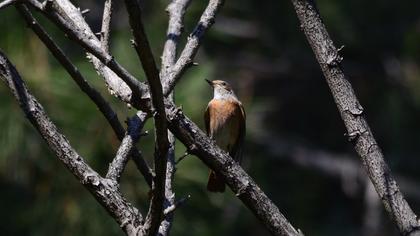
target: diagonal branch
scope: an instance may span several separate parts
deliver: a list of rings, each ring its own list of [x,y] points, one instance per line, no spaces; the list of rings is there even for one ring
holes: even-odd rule
[[[346,127],[349,139],[354,145],[356,151],[361,158],[362,163],[376,190],[386,210],[402,235],[413,235],[420,232],[420,224],[415,214],[408,204],[400,190],[385,160],[380,148],[377,143],[363,114],[363,109],[358,100],[350,83],[345,76],[340,64],[343,59],[339,54],[339,50],[335,46],[329,35],[313,0],[291,0],[294,6],[302,28],[311,47],[318,61],[329,86],[338,109]]]
[[[169,128],[174,134],[187,148],[189,153],[196,155],[199,158],[208,166],[222,176],[227,184],[241,201],[251,210],[254,214],[267,228],[273,235],[302,235],[301,231],[295,229],[283,215],[278,208],[265,194],[249,175],[242,169],[240,165],[231,158],[227,153],[223,151],[210,139],[192,122],[178,109],[173,106],[167,110]]]
[[[97,58],[93,54],[87,53],[88,57],[91,58],[91,61],[95,69],[98,73],[104,80],[111,95],[114,95],[126,103],[130,103],[132,95],[132,91],[122,79],[115,74],[112,70],[107,67]],[[110,28],[112,15],[113,1],[111,0],[106,0],[104,6],[101,30],[101,36],[100,40],[101,46],[105,51],[105,52],[110,53],[109,48],[110,44],[109,40],[110,36]],[[152,177],[147,181],[150,187],[152,186]],[[143,166],[136,163],[138,163],[137,159],[134,159],[138,168]]]
[[[180,56],[171,71],[169,79],[165,83],[164,91],[164,95],[167,96],[174,88],[176,84],[188,67],[192,65],[194,57],[198,51],[202,39],[204,35],[210,27],[214,24],[216,16],[223,4],[225,0],[210,0],[208,5],[204,11],[201,17],[199,22],[192,33],[188,38],[187,42]]]
[[[123,67],[108,53],[102,48],[100,43],[85,21],[79,9],[78,9],[67,0],[53,0],[55,1],[48,0],[42,5],[40,7],[38,2],[34,0],[30,0],[31,5],[46,16],[64,32],[69,38],[77,43],[90,53],[96,57],[105,65],[109,68],[125,82],[131,90],[132,93],[130,98],[131,102],[137,104],[137,106],[144,106],[148,99],[148,90],[146,85],[138,80]]]
[[[30,28],[31,28],[53,55],[63,66],[83,92],[89,96],[89,97],[99,109],[113,129],[119,140],[122,141],[124,137],[125,130],[118,119],[117,115],[106,101],[97,90],[94,89],[81,74],[77,67],[74,66],[64,53],[53,40],[32,15],[28,9],[24,4],[17,4],[16,7],[27,23]],[[133,160],[134,160],[138,168],[145,178],[146,181],[151,188],[153,175],[151,170],[138,149],[136,147],[135,150],[131,152]]]
[[[160,223],[162,219],[165,199],[165,188],[167,157],[169,145],[167,125],[164,101],[161,82],[159,74],[154,58],[142,21],[142,13],[138,0],[124,0],[129,17],[129,21],[134,38],[134,47],[140,59],[147,78],[154,111],[155,131],[155,155],[154,159],[155,169],[155,173],[153,193],[149,210],[146,220],[144,228],[145,235],[155,235],[158,231]]]
[[[7,8],[7,7],[16,3],[22,0],[5,0],[1,2],[0,3],[0,9],[2,9]]]
[[[40,103],[36,99],[29,91],[18,73],[14,67],[1,51],[0,53],[0,78],[10,90],[20,105],[27,118],[38,131],[49,147],[59,159],[66,167],[102,205],[117,222],[124,231],[128,234],[132,234],[139,227],[142,220],[141,214],[122,196],[117,187],[109,181],[103,178],[90,167],[84,160],[71,146],[67,139],[59,132],[57,128],[48,117]]]
[[[106,177],[107,178],[117,182],[118,183],[120,182],[120,178],[128,161],[128,157],[135,151],[135,145],[137,141],[138,141],[140,137],[140,133],[143,127],[145,121],[147,117],[147,113],[139,111],[136,115],[129,119],[128,118],[127,124],[128,126],[126,135],[122,141],[120,146],[115,157],[109,167]]]

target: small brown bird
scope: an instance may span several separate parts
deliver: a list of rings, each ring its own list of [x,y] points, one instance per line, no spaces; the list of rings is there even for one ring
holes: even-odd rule
[[[214,92],[214,96],[208,105],[204,115],[206,130],[209,137],[215,140],[217,145],[222,149],[229,153],[230,156],[239,163],[241,163],[243,143],[246,131],[245,122],[245,114],[243,106],[234,93],[231,87],[227,82],[220,80],[216,80],[212,81],[206,80],[213,88]],[[215,173],[213,170],[210,173],[207,187],[208,191],[215,192],[225,192],[225,184],[223,178]]]

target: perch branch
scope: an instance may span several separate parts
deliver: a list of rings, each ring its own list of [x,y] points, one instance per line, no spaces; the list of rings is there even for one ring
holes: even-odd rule
[[[194,154],[208,166],[222,176],[227,184],[241,201],[251,210],[254,214],[267,228],[273,235],[302,235],[301,231],[295,229],[283,215],[278,208],[265,194],[246,172],[225,152],[215,145],[215,143],[211,140],[192,122],[178,109],[173,106],[167,110],[169,128],[174,134],[187,148],[189,153]]]

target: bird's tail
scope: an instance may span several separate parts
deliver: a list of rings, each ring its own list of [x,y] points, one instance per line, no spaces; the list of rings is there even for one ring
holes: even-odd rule
[[[210,171],[209,178],[207,186],[207,190],[211,192],[224,192],[225,190],[225,184],[223,178],[219,175],[217,175],[214,171]]]

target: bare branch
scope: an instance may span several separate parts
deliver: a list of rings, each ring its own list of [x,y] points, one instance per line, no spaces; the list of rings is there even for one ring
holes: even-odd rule
[[[101,30],[101,39],[100,37],[101,46],[105,52],[110,53],[109,48],[110,44],[109,39],[110,41],[110,28],[112,16],[113,0],[106,0],[104,4],[104,8],[103,15]]]
[[[180,56],[175,65],[170,72],[168,81],[165,82],[164,91],[164,95],[167,96],[174,88],[176,84],[183,74],[188,67],[193,64],[193,59],[197,52],[201,44],[201,40],[204,35],[207,31],[213,24],[215,20],[216,15],[221,8],[225,0],[210,0],[208,5],[204,11],[201,17],[199,22],[189,37],[187,42]]]
[[[140,133],[143,127],[145,121],[147,117],[147,113],[140,111],[133,117],[127,120],[127,124],[128,126],[126,135],[122,141],[120,146],[115,157],[110,165],[107,173],[106,178],[116,181],[118,184],[120,181],[120,177],[122,174],[126,165],[129,156],[135,149],[135,144],[139,139],[141,135]]]
[[[48,1],[40,7],[35,1],[30,1],[34,7],[45,15],[64,32],[65,32],[68,37],[83,47],[87,51],[91,53],[101,61],[105,65],[108,67],[126,83],[132,92],[130,99],[131,103],[135,103],[138,106],[144,106],[148,99],[148,90],[146,85],[138,80],[123,67],[108,53],[101,47],[101,44],[85,21],[79,9],[77,8],[67,0],[56,0],[52,2]]]
[[[158,231],[159,236],[164,236],[168,235],[172,225],[173,219],[173,211],[165,213],[171,206],[175,205],[175,195],[172,184],[173,182],[175,171],[175,140],[176,142],[174,135],[170,132],[168,132],[168,138],[170,145],[168,150],[166,167],[165,184],[165,191],[164,210],[163,214],[164,218],[160,224]]]
[[[27,23],[30,28],[35,32],[40,39],[63,66],[83,92],[86,93],[99,109],[113,129],[119,140],[122,141],[124,137],[125,130],[119,120],[117,115],[99,92],[92,87],[82,75],[79,71],[77,67],[74,66],[64,53],[53,40],[32,15],[28,9],[24,4],[18,4],[16,7]],[[150,187],[152,186],[152,180],[153,176],[152,171],[141,155],[140,151],[136,149],[131,153],[136,165],[145,178]]]
[[[138,0],[124,0],[129,17],[129,21],[134,38],[134,47],[140,59],[148,81],[153,107],[155,113],[154,115],[156,137],[155,146],[155,156],[154,160],[155,168],[155,174],[153,190],[153,194],[149,210],[144,227],[144,231],[146,235],[155,235],[158,231],[160,223],[162,219],[165,196],[165,186],[167,158],[168,150],[169,146],[167,126],[163,93],[159,74],[150,45],[143,26],[142,19],[142,14]]]
[[[19,2],[20,1],[22,0],[5,0],[1,2],[0,5],[0,9],[2,9],[14,4]]]
[[[100,60],[93,55],[87,52],[88,58],[91,58],[91,61],[95,69],[98,73],[104,80],[111,95],[114,95],[123,101],[129,104],[131,103],[132,92],[128,85],[110,69],[103,64]],[[113,0],[106,0],[104,6],[101,30],[101,36],[100,41],[102,49],[108,53],[110,53],[109,48],[109,44],[111,29],[110,29],[112,14]],[[152,178],[149,178],[147,181],[150,187],[152,186]],[[146,168],[139,168],[143,166],[138,164],[137,160],[136,164],[139,169],[140,170]]]
[[[390,170],[384,159],[383,155],[363,115],[363,109],[356,96],[350,83],[345,76],[340,64],[343,58],[339,55],[339,51],[335,46],[329,35],[313,0],[291,0],[294,6],[302,28],[314,52],[324,74],[347,130],[349,140],[353,143],[356,150],[362,160],[362,162],[386,210],[402,235],[410,235],[420,232],[420,224],[415,214],[410,207],[405,199],[392,175]]]
[[[40,103],[36,99],[29,91],[13,65],[9,61],[1,51],[0,53],[0,78],[8,87],[20,105],[27,118],[38,131],[51,149],[58,158],[66,167],[92,194],[110,214],[117,222],[124,231],[128,234],[136,231],[142,221],[142,217],[138,210],[129,204],[119,191],[117,187],[109,181],[99,176],[71,146],[67,139],[59,132],[57,128],[48,117]]]
[[[176,59],[177,46],[183,27],[183,18],[185,14],[185,11],[191,0],[174,0],[168,5],[167,10],[169,14],[169,20],[167,32],[167,37],[161,57],[162,63],[160,74],[161,81],[165,84],[168,80],[168,74],[175,63]],[[172,185],[176,168],[175,167],[175,136],[169,131],[168,138],[170,145],[168,151],[168,155],[166,167],[165,185],[164,218],[159,226],[158,233],[161,236],[169,235],[169,232],[172,226],[174,215],[173,211],[175,210],[177,204],[175,202],[175,194],[173,190]],[[173,102],[173,92],[168,97],[169,101]]]
[[[174,0],[167,6],[167,11],[169,15],[169,20],[167,32],[167,38],[164,47],[163,51],[162,56],[161,77],[163,81],[165,87],[169,81],[168,74],[171,70],[176,61],[177,46],[183,29],[183,21],[186,9],[190,5],[191,0]]]
[[[267,228],[273,235],[303,235],[300,231],[295,229],[282,214],[277,207],[265,194],[246,172],[242,168],[239,164],[232,159],[227,153],[223,151],[211,140],[192,122],[178,109],[173,106],[167,110],[169,128],[180,141],[188,148],[188,152],[195,155],[203,161],[208,166],[222,176],[227,184],[241,201],[251,210],[254,214]]]
[[[191,0],[174,0],[167,6],[167,11],[169,14],[169,20],[167,32],[167,37],[161,57],[162,63],[160,73],[162,83],[165,84],[168,80],[168,74],[175,63],[176,59],[177,45],[182,31],[184,14],[185,16],[185,11]],[[175,137],[170,131],[167,136],[170,143],[167,160],[165,185],[164,218],[160,225],[158,232],[159,235],[164,236],[168,235],[171,228],[174,216],[174,211],[176,207],[175,198],[175,194],[172,187],[175,171]],[[173,102],[173,92],[168,97],[169,101]]]
[[[169,206],[169,207],[165,209],[164,214],[165,216],[170,214],[174,211],[181,206],[186,203],[187,200],[191,198],[191,195],[187,195],[189,196],[182,198],[173,204]]]

